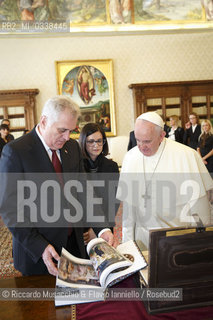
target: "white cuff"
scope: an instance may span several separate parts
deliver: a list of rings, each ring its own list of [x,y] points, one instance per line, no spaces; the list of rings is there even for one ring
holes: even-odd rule
[[[110,231],[111,233],[111,229],[107,228],[102,229],[98,234],[98,237],[102,237],[100,236],[106,231]]]

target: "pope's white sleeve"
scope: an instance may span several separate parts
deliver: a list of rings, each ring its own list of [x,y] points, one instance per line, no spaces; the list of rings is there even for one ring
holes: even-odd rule
[[[207,195],[202,197],[198,199],[193,204],[193,205],[190,210],[191,215],[193,214],[197,214],[199,218],[204,226],[210,225],[211,221],[210,208],[210,203],[208,199]],[[200,222],[198,221],[196,221],[196,217],[195,220],[196,222]]]
[[[124,201],[123,204],[122,224],[122,242],[125,242],[131,240],[135,240],[135,224],[136,220],[135,213],[135,208],[131,205]]]

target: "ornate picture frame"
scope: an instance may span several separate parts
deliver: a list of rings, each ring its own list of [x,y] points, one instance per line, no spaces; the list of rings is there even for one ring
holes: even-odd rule
[[[107,136],[116,136],[115,110],[114,97],[113,72],[113,63],[111,59],[107,59],[105,60],[67,61],[55,61],[57,84],[58,94],[63,95],[67,95],[80,106],[81,116],[78,122],[78,125],[71,135],[71,137],[77,139],[81,129],[86,123],[93,122],[100,124]]]

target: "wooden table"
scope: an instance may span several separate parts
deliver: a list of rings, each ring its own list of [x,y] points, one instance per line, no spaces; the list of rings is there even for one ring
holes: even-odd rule
[[[0,301],[0,319],[3,320],[37,320],[35,319],[44,320],[42,319],[57,320],[61,319],[65,320],[72,319],[72,310],[71,306],[67,306],[58,308],[55,308],[54,301],[45,300],[41,301],[21,301],[13,300],[11,301]],[[55,277],[51,276],[32,276],[28,277],[20,277],[2,280],[0,280],[0,288],[55,288]]]
[[[71,306],[55,307],[54,300],[30,301],[23,301],[14,300],[10,301],[0,301],[0,319],[3,320],[70,320],[123,320],[131,319],[138,320],[163,320],[167,319],[172,320],[208,320],[213,319],[213,306],[196,309],[185,310],[164,314],[148,315],[142,302],[140,301],[109,301],[90,303],[85,303]],[[16,289],[21,288],[55,288],[55,277],[51,276],[31,276],[29,277],[19,277],[10,279],[0,280],[0,288],[12,288]],[[130,277],[119,284],[119,288],[126,288],[127,283],[133,284]]]

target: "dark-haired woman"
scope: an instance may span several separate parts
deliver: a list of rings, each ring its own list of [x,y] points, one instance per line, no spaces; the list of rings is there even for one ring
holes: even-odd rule
[[[106,173],[119,172],[117,163],[107,158],[106,157],[109,150],[107,141],[106,136],[104,131],[98,124],[94,123],[87,123],[82,129],[80,135],[79,141],[83,155],[84,159],[84,164],[86,172],[102,172]]]
[[[7,137],[9,133],[9,129],[8,125],[4,124],[1,124],[0,127],[0,158],[1,156],[2,150],[4,146],[4,144],[5,146],[7,142],[8,143]]]
[[[99,187],[96,191],[97,196],[103,199],[103,210],[106,215],[112,217],[112,214],[115,216],[118,206],[114,207],[115,212],[113,213],[109,207],[109,203],[110,199],[113,200],[112,197],[116,198],[115,197],[116,190],[112,191],[114,189],[109,187],[109,183],[117,184],[119,176],[119,171],[117,162],[111,160],[106,157],[109,151],[108,145],[105,133],[103,129],[99,125],[95,123],[88,123],[82,128],[79,139],[79,143],[81,148],[84,160],[84,166],[86,172],[95,174],[94,179],[104,181],[104,187]],[[84,239],[86,243],[91,239],[92,235],[91,228],[88,233],[84,235]]]

